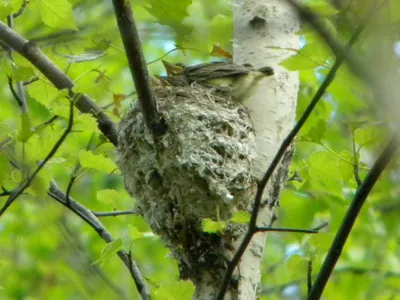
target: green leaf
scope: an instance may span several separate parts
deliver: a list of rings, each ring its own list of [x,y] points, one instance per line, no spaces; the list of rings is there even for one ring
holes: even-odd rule
[[[313,247],[319,250],[327,251],[331,246],[334,236],[332,233],[320,232],[322,233],[315,234],[310,237],[308,241]]]
[[[97,194],[97,199],[101,202],[108,204],[114,205],[119,202],[121,202],[122,199],[126,198],[126,195],[115,190],[111,189],[107,189],[103,190],[97,191],[96,196]]]
[[[33,98],[38,102],[50,110],[51,110],[54,100],[60,95],[60,92],[50,83],[44,80],[39,80],[29,85],[27,90],[28,90],[29,95]]]
[[[367,125],[356,129],[354,133],[354,138],[356,143],[361,146],[377,141],[380,136],[382,135],[382,131],[379,127],[371,125]]]
[[[3,152],[0,152],[0,185],[2,181],[9,178],[10,177],[11,169],[11,168],[8,156]]]
[[[40,171],[36,176],[33,181],[31,185],[27,190],[26,192],[31,195],[39,198],[43,198],[47,196],[47,192],[52,178],[51,172],[44,167]]]
[[[122,239],[115,239],[115,240],[107,244],[102,251],[101,255],[104,257],[115,253],[121,249],[122,245]]]
[[[67,120],[69,119],[70,111],[70,107],[69,100],[67,99],[58,99],[54,101],[51,108],[51,111],[53,114],[63,118]],[[73,110],[74,116],[79,117],[79,112],[77,108],[74,108]],[[74,119],[74,124],[75,122],[75,117]]]
[[[292,271],[297,270],[303,266],[305,266],[306,261],[304,257],[303,257],[298,254],[294,254],[293,256],[292,254],[287,262],[287,266],[289,271]]]
[[[212,219],[208,218],[204,218],[202,221],[202,230],[207,233],[222,233],[225,231],[226,227],[227,226],[225,222],[221,221],[213,221]]]
[[[156,236],[151,232],[143,232],[139,231],[137,227],[129,224],[128,227],[129,234],[132,240],[137,240],[137,239],[153,237]]]
[[[163,283],[159,284],[157,288],[154,292],[154,298],[158,300],[188,300],[192,299],[192,296],[194,292],[195,288],[192,282],[188,281],[178,281],[180,282],[167,283]]]
[[[336,163],[337,163],[337,158],[332,154],[326,151],[320,151],[312,153],[309,157],[309,163],[308,161],[310,176],[316,179],[318,178],[323,181],[327,179],[339,180],[340,173]]]
[[[35,76],[35,73],[31,67],[23,66],[15,66],[17,67],[13,68],[13,74],[12,78],[16,81],[25,81],[29,79],[34,76]]]
[[[218,14],[208,23],[208,27],[210,34],[210,39],[213,43],[217,43],[222,45],[227,43],[231,41],[233,34],[233,20],[231,16],[221,15],[223,14]]]
[[[344,150],[340,152],[339,156],[345,160],[340,159],[338,162],[338,166],[344,182],[346,182],[351,178],[353,177],[354,168],[352,164],[354,161],[353,155],[348,151]]]
[[[26,142],[33,134],[34,132],[32,129],[31,123],[30,121],[29,114],[27,113],[22,113],[21,116],[21,128],[17,137],[17,140],[22,142]]]
[[[295,54],[280,63],[280,65],[284,67],[289,70],[302,70],[313,69],[325,65],[327,56],[329,53],[321,42],[317,40],[313,41],[312,40],[307,42],[307,44]]]
[[[95,154],[91,151],[81,150],[79,153],[79,161],[82,167],[102,171],[107,173],[118,172],[118,168],[114,162],[109,158],[103,156],[103,155],[99,154]]]
[[[334,7],[332,5],[329,1],[323,0],[306,0],[305,3],[309,9],[315,13],[316,13],[321,17],[327,17],[335,15],[338,13],[338,10]]]
[[[107,243],[101,252],[100,257],[100,258],[96,260],[93,264],[101,263],[101,266],[103,266],[108,262],[112,255],[113,255],[117,252],[122,248],[122,239],[118,238],[109,243]]]
[[[336,74],[335,80],[332,83],[328,88],[328,92],[334,99],[338,103],[338,107],[340,111],[347,113],[357,112],[361,109],[366,109],[371,100],[371,94],[369,88],[358,78],[352,73],[346,65],[342,66]],[[327,69],[325,70],[321,70],[321,74],[325,75],[330,71]]]
[[[22,182],[23,176],[22,172],[19,170],[13,170],[11,173],[11,178],[12,182],[17,183],[18,183]]]
[[[10,132],[11,131],[9,126],[3,123],[0,123],[0,140],[3,141],[9,136]],[[4,144],[1,146],[3,147],[6,145]]]
[[[319,66],[319,64],[312,60],[312,58],[305,56],[301,51],[291,56],[281,62],[280,65],[290,71],[313,69]]]
[[[41,17],[43,22],[50,27],[60,29],[70,29],[77,30],[77,28],[73,16],[72,7],[70,3],[66,0],[36,0]]]
[[[317,120],[315,125],[309,129],[308,133],[304,136],[301,138],[304,138],[306,140],[318,143],[322,142],[321,141],[324,137],[327,126],[326,121],[322,118]]]
[[[5,20],[7,17],[12,11],[12,7],[11,3],[6,2],[2,1],[1,3],[0,1],[0,20]]]
[[[232,217],[229,221],[232,222],[240,224],[245,224],[249,223],[251,217],[249,213],[245,211],[238,211],[234,213]]]
[[[83,113],[81,114],[76,114],[76,116],[74,119],[73,129],[77,131],[93,132],[97,132],[98,131],[97,122],[96,120],[91,114],[87,113]]]
[[[192,28],[181,23],[189,15],[187,9],[192,4],[192,0],[182,0],[178,1],[164,0],[150,0],[150,7],[145,7],[146,10],[157,19],[158,22],[162,25],[170,26],[172,28],[179,34],[183,36],[186,36],[190,34],[192,30]]]

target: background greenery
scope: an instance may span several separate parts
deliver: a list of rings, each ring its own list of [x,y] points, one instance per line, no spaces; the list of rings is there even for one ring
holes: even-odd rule
[[[71,196],[93,211],[131,210],[134,202],[123,189],[123,182],[115,164],[116,159],[113,146],[102,138],[92,117],[76,111],[73,132],[29,188],[0,219],[0,299],[134,299],[138,296],[128,271],[115,254],[104,255],[105,242],[78,217],[48,197],[46,191],[52,177],[65,192],[74,169],[78,178],[71,191]],[[354,171],[356,165],[362,179],[386,141],[389,124],[376,116],[376,105],[368,89],[343,66],[324,98],[297,138],[296,155],[291,170],[294,178],[285,185],[275,227],[312,228],[326,221],[330,223],[323,233],[314,236],[292,233],[270,233],[263,268],[262,299],[302,299],[306,293],[307,262],[312,259],[314,274],[318,270],[357,187]],[[136,97],[130,95],[134,90],[110,1],[84,0],[36,0],[28,4],[22,15],[15,19],[15,31],[35,43],[78,84],[76,89],[86,93],[108,112],[114,121],[118,121]],[[57,90],[24,59],[14,53],[14,68],[5,51],[0,49],[0,142],[9,137],[13,138],[0,151],[0,181],[3,188],[11,191],[48,152],[67,126],[68,105]],[[357,222],[324,295],[325,299],[400,299],[400,230],[398,219],[400,208],[398,163],[394,162],[381,178],[368,199]],[[190,64],[218,59],[209,54],[214,44],[232,53],[232,17],[230,3],[225,0],[143,0],[134,2],[133,8],[150,74],[164,73],[160,59],[165,55],[168,61]],[[154,236],[140,216],[128,215],[101,219],[115,238],[120,238],[125,249],[131,253],[158,299],[189,299],[193,288],[189,282],[179,282],[177,266],[158,237]],[[303,48],[283,64],[287,69],[300,71],[301,87],[299,93],[298,112],[299,117],[335,60],[331,52],[311,29],[304,25],[300,33]],[[354,50],[367,63],[375,54],[370,51],[383,27],[389,34],[378,42],[392,50],[394,58],[399,40],[400,3],[389,0],[376,18],[371,21]],[[324,17],[326,23],[339,39],[347,41],[367,8],[366,1],[337,1],[343,4],[335,7],[322,0],[307,0],[309,4]],[[35,75],[40,79],[26,86],[29,114],[22,116],[18,105],[11,93],[7,81],[7,75],[21,82]],[[18,12],[23,0],[0,1],[0,18],[4,23],[8,14]],[[42,129],[32,130],[56,114],[63,117]],[[9,158],[17,161],[23,168],[18,170],[9,165]],[[1,197],[0,204],[7,198]]]

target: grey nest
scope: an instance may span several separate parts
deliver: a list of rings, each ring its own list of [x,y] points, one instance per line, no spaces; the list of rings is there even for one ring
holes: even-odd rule
[[[230,244],[235,238],[237,230],[242,231],[243,227],[231,224],[224,234],[207,234],[202,231],[201,223],[204,218],[227,221],[235,211],[244,210],[249,212],[256,187],[256,179],[252,172],[253,160],[256,154],[255,143],[255,134],[247,109],[233,102],[229,91],[223,91],[195,84],[184,86],[157,87],[154,89],[159,111],[167,126],[167,131],[157,142],[145,125],[144,119],[138,104],[128,112],[120,123],[118,147],[119,166],[124,177],[127,191],[136,199],[136,211],[144,217],[154,232],[161,236],[179,263],[182,278],[199,279],[198,270],[211,268],[217,273],[225,269]]]

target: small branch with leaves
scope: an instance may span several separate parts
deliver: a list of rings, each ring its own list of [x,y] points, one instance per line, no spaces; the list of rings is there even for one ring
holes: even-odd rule
[[[395,132],[392,136],[389,142],[376,161],[362,183],[359,187],[348,210],[336,235],[318,275],[313,285],[308,297],[309,300],[320,299],[324,289],[341,254],[348,237],[351,231],[363,205],[376,182],[379,178],[383,171],[394,156],[400,146],[400,132]]]
[[[74,101],[70,100],[70,105],[69,118],[67,127],[63,133],[46,156],[40,163],[33,173],[22,183],[16,188],[12,191],[9,197],[6,202],[0,210],[0,218],[3,214],[14,201],[31,185],[36,176],[40,171],[46,164],[54,155],[65,140],[67,136],[68,136],[72,129],[74,117],[73,112],[73,102]]]
[[[69,97],[76,100],[74,103],[77,108],[83,113],[90,113],[97,120],[100,131],[115,145],[117,145],[117,134],[114,122],[86,95],[82,94],[78,97],[72,91],[74,84],[72,80],[53,63],[31,42],[25,39],[7,26],[5,23],[0,22],[0,41],[17,52],[28,60],[52,82],[58,90],[67,89],[69,93]]]
[[[114,238],[112,236],[104,226],[92,212],[87,208],[69,196],[67,200],[67,195],[58,188],[57,184],[53,181],[51,181],[50,186],[48,193],[49,196],[66,207],[77,215],[96,231],[99,235],[106,243],[110,243],[114,241]],[[124,250],[118,250],[117,255],[128,269],[136,285],[136,287],[143,300],[147,300],[150,299],[150,293],[148,289],[144,279],[136,263],[132,259],[130,255]]]

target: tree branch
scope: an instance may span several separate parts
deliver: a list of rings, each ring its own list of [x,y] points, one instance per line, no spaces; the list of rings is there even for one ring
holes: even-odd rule
[[[326,91],[329,86],[335,77],[337,71],[347,57],[345,55],[336,57],[336,60],[328,74],[320,86],[312,100],[299,120],[283,141],[278,151],[258,185],[252,211],[251,218],[248,229],[244,237],[242,242],[228,266],[220,289],[217,296],[216,300],[223,300],[225,294],[234,270],[239,262],[253,236],[257,231],[256,223],[262,199],[263,192],[273,173],[292,142],[311,114],[313,110]],[[359,37],[366,24],[361,24],[357,29],[346,46],[347,51],[349,50]]]
[[[321,296],[327,282],[340,256],[346,241],[358,215],[366,199],[373,187],[385,168],[393,157],[400,146],[400,132],[395,132],[388,144],[374,164],[365,179],[357,190],[356,194],[348,210],[338,231],[315,281],[308,297],[309,300],[320,299]]]
[[[51,181],[50,186],[48,193],[51,197],[69,209],[77,215],[82,219],[96,231],[103,240],[107,243],[114,241],[114,239],[104,226],[96,217],[91,211],[81,204],[70,197],[66,202],[66,194],[59,189],[55,181]],[[136,285],[137,289],[140,294],[142,299],[146,300],[150,299],[150,293],[148,289],[137,265],[130,257],[128,253],[123,250],[119,250],[117,254],[124,264],[128,269]]]
[[[29,61],[51,81],[57,89],[68,89],[70,98],[75,100],[76,96],[72,91],[74,84],[72,80],[45,56],[33,43],[28,41],[6,26],[4,23],[0,22],[0,40],[24,57]],[[115,125],[107,115],[86,95],[82,94],[75,102],[75,106],[83,113],[90,113],[96,118],[100,131],[115,145],[117,145],[117,134]]]
[[[255,231],[258,232],[286,232],[299,233],[303,233],[314,234],[319,233],[319,231],[327,226],[329,224],[326,222],[320,225],[315,228],[311,229],[299,229],[287,228],[283,228],[263,227],[256,227]]]
[[[166,128],[157,110],[156,101],[155,97],[150,86],[149,74],[147,68],[141,48],[141,44],[136,26],[130,5],[130,2],[123,0],[113,0],[114,9],[120,33],[124,46],[127,59],[129,63],[130,72],[131,72],[145,121],[147,126],[155,136],[164,134]]]
[[[67,127],[61,136],[57,141],[50,151],[28,179],[18,187],[11,192],[11,194],[4,205],[0,211],[0,218],[7,209],[31,184],[39,172],[45,165],[53,156],[61,145],[62,145],[69,133],[71,132],[73,124],[73,102],[74,101],[70,100],[70,108],[68,125]]]
[[[105,217],[114,216],[112,217],[123,215],[131,215],[136,213],[132,210],[124,210],[126,211],[121,211],[103,212],[91,212],[97,217]]]
[[[388,271],[389,272],[382,272],[382,270],[377,269],[373,269],[354,267],[344,267],[335,269],[332,275],[334,276],[339,275],[343,273],[350,273],[359,275],[371,273],[375,273],[379,276],[385,278],[400,277],[400,273]],[[309,279],[305,278],[300,279],[296,279],[289,282],[268,287],[263,289],[260,294],[263,295],[267,295],[283,291],[287,287],[300,284]],[[311,277],[316,277],[315,275]]]
[[[346,57],[346,63],[354,74],[368,84],[374,86],[376,81],[374,76],[373,78],[373,73],[365,67],[365,63],[363,62],[356,56],[332,34],[325,24],[318,15],[305,6],[301,4],[295,0],[285,0],[288,2],[295,8],[299,15],[301,19],[310,24],[315,31],[322,37],[333,52],[336,58],[341,57]],[[366,20],[370,20],[371,16],[376,13],[379,9],[378,7],[374,7],[372,11],[367,16]],[[365,19],[362,24],[366,23]],[[381,3],[383,3],[387,0],[385,0]],[[366,25],[362,25],[363,28]]]

